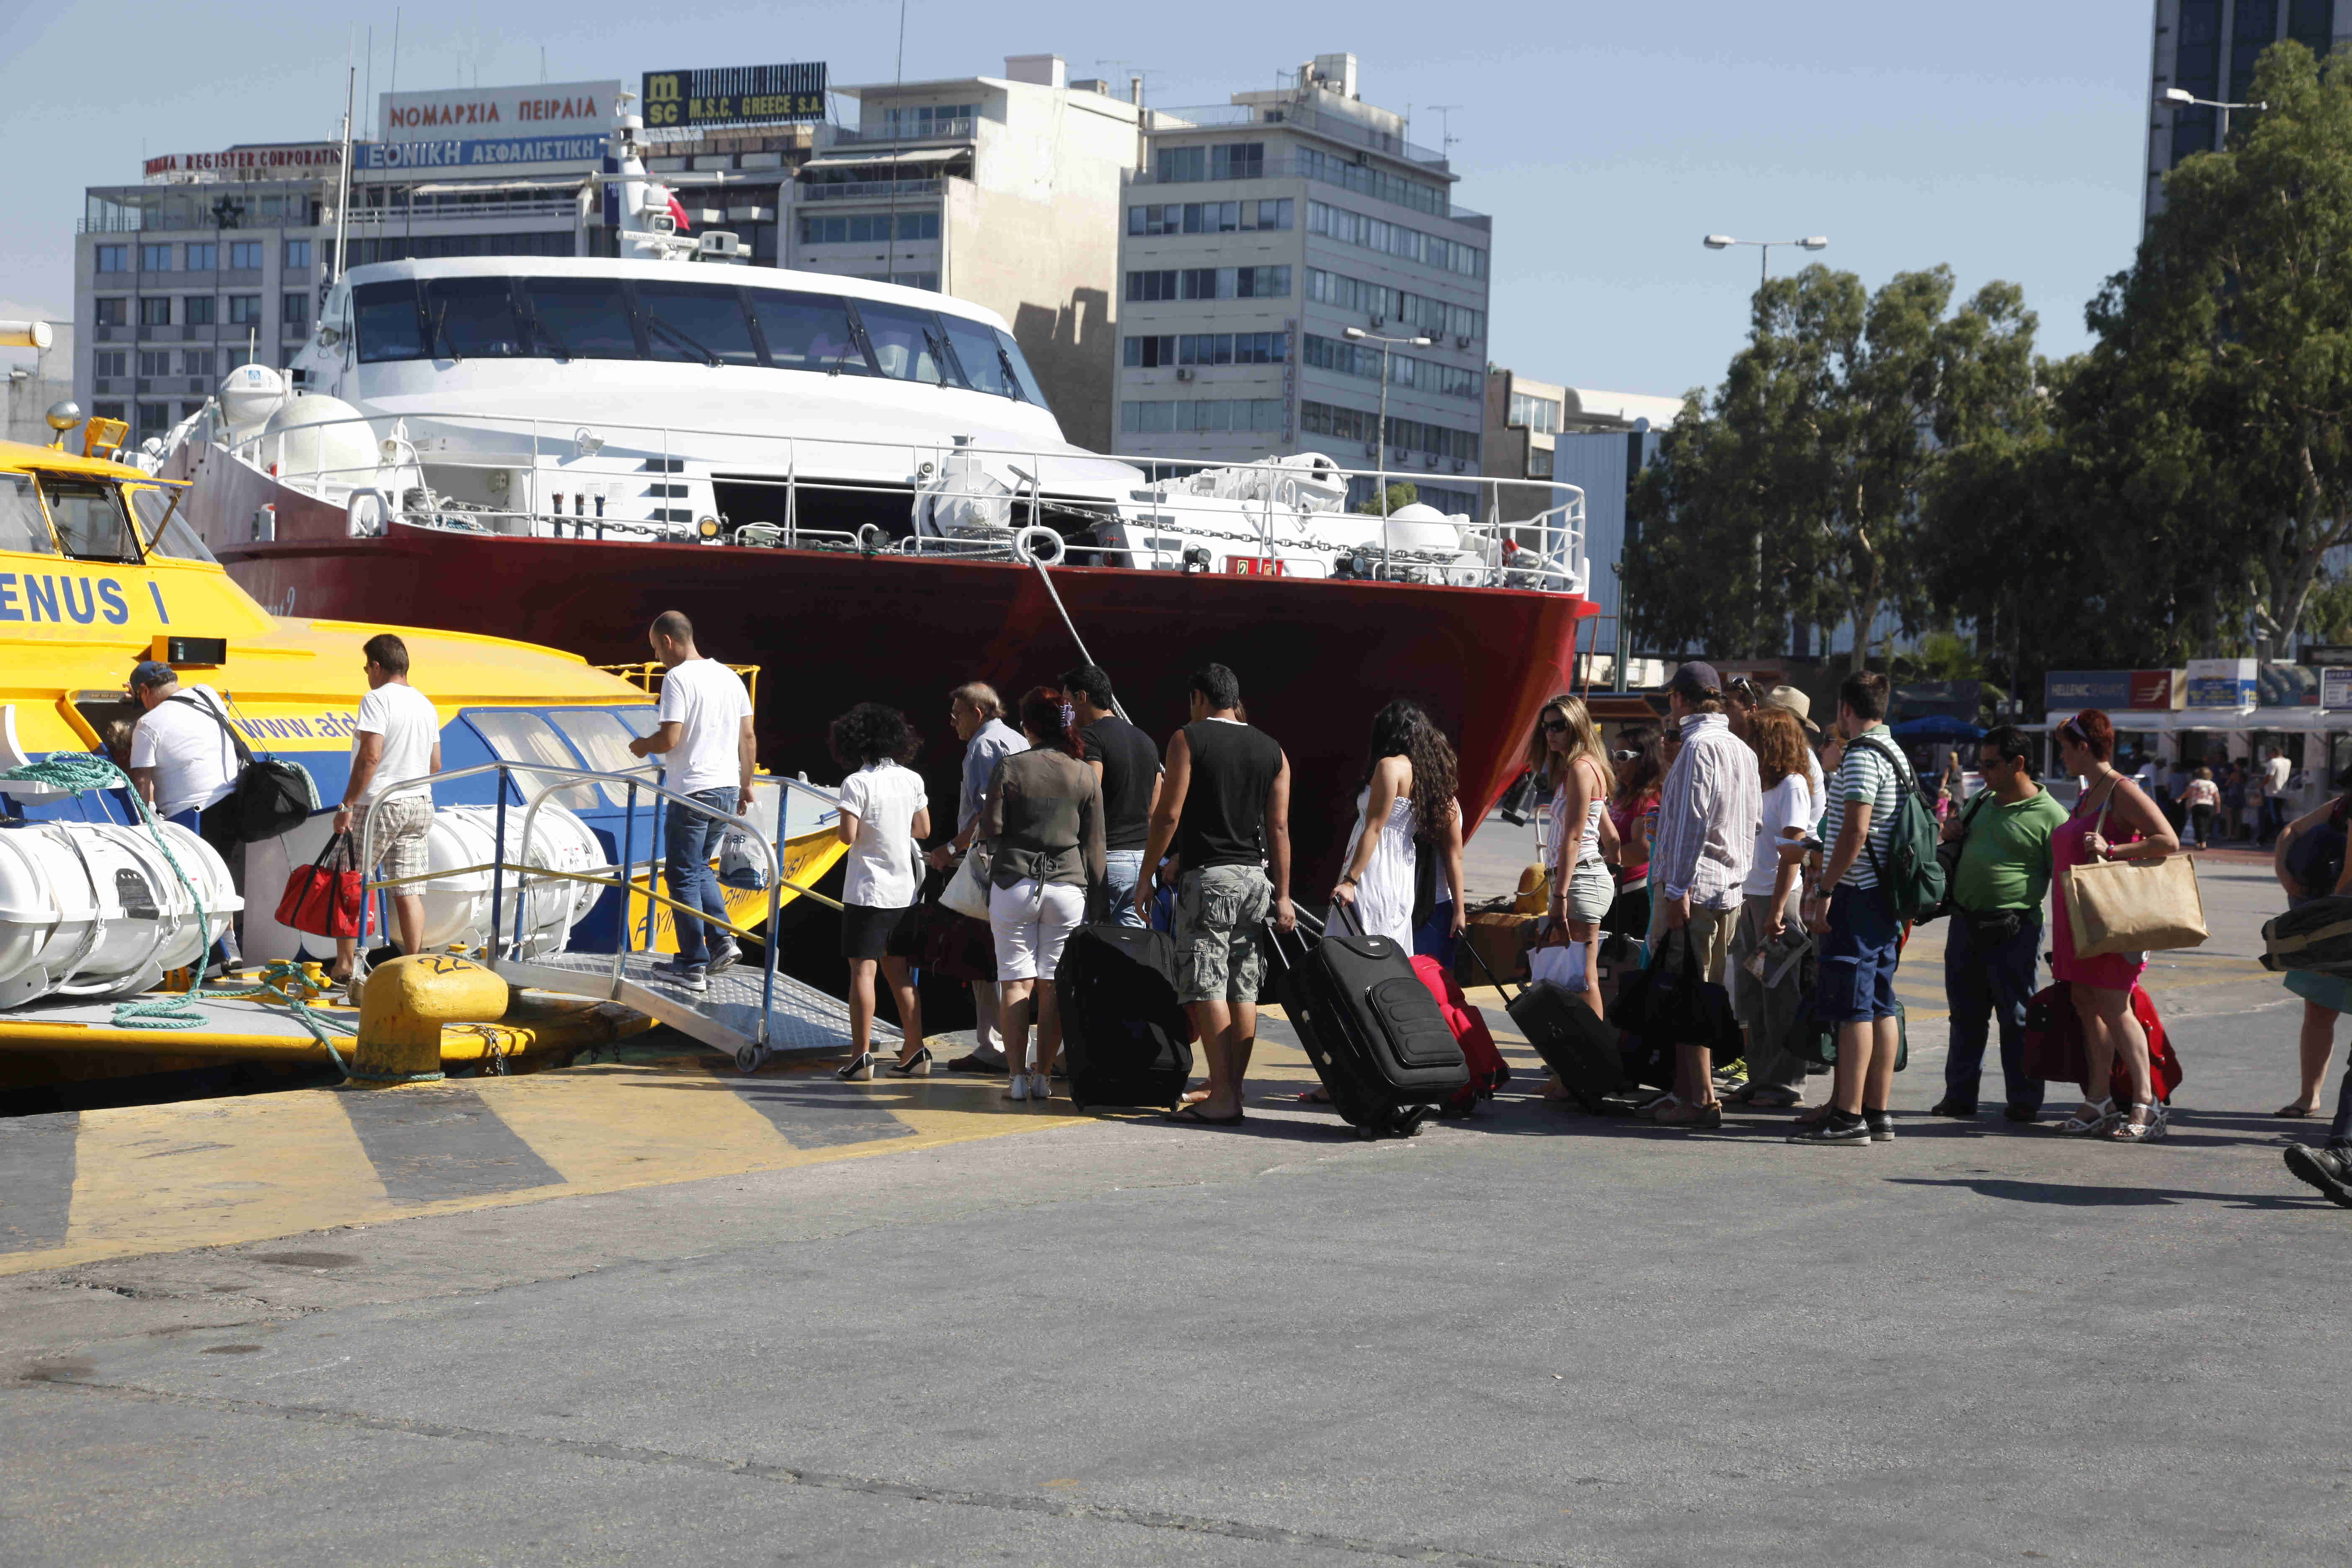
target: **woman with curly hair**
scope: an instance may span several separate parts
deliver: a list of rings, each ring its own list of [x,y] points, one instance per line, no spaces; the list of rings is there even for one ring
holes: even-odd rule
[[[859,703],[832,722],[827,739],[835,763],[852,772],[841,786],[838,837],[850,847],[845,861],[841,950],[850,967],[849,1004],[855,1055],[835,1076],[850,1081],[870,1080],[875,1074],[871,1046],[877,968],[889,981],[905,1043],[888,1071],[894,1076],[928,1076],[931,1059],[922,1036],[919,1005],[907,959],[888,952],[894,937],[910,912],[920,888],[919,839],[930,832],[927,795],[920,775],[904,765],[915,756],[921,743],[900,712],[878,703]]]
[[[1031,749],[1008,755],[998,763],[979,818],[975,840],[992,845],[990,917],[996,957],[1001,1031],[1008,1073],[1007,1099],[1042,1100],[1051,1098],[1050,1071],[1062,1040],[1054,980],[1066,939],[1084,918],[1088,890],[1104,884],[1107,868],[1103,806],[1099,781],[1085,761],[1076,715],[1060,689],[1038,686],[1024,695],[1019,705],[1019,721]],[[1033,994],[1037,1027],[1034,1066],[1029,1066],[1028,1035]]]
[[[1458,834],[1455,763],[1451,746],[1420,706],[1400,698],[1385,706],[1373,719],[1367,765],[1358,800],[1359,816],[1348,847],[1345,871],[1333,890],[1329,919],[1339,924],[1347,910],[1365,933],[1390,937],[1408,954],[1412,951],[1416,863],[1421,849],[1444,856],[1450,826]],[[1458,921],[1463,908],[1456,872],[1453,895]]]

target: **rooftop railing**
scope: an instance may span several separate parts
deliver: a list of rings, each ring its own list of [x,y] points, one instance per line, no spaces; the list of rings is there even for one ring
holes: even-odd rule
[[[803,203],[857,200],[882,200],[939,195],[944,189],[944,179],[937,177],[912,180],[825,183],[798,182],[795,187],[796,199]]]
[[[1147,110],[1150,131],[1165,131],[1251,125],[1286,124],[1343,142],[1439,171],[1450,169],[1449,160],[1441,153],[1339,115],[1320,111],[1303,102],[1270,106],[1234,104]]]

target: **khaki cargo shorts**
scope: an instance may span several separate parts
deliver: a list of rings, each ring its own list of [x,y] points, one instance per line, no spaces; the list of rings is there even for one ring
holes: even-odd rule
[[[377,857],[385,879],[421,876],[430,869],[426,846],[434,815],[432,800],[426,795],[406,795],[375,803],[366,837]],[[391,889],[396,895],[422,896],[423,885],[412,884]]]
[[[1260,868],[1235,864],[1184,872],[1179,879],[1172,933],[1176,947],[1176,983],[1180,1002],[1222,1001],[1255,1004],[1264,978],[1264,960],[1258,934],[1269,913],[1273,897],[1270,880]]]

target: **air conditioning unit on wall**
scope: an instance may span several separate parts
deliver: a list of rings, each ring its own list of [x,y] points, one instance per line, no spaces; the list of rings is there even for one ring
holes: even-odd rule
[[[1175,376],[1179,382],[1191,382],[1193,378],[1193,371],[1188,367],[1181,367],[1176,370]]]

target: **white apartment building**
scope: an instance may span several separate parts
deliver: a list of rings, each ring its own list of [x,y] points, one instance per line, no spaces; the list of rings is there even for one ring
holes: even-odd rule
[[[785,266],[933,289],[996,310],[1009,322],[1068,439],[1107,450],[1116,438],[1105,397],[1115,363],[1121,184],[1136,163],[1138,108],[1101,79],[1070,81],[1059,56],[1008,56],[1003,76],[835,88],[836,95],[859,100],[857,128],[825,127],[822,150],[800,165],[785,227]]]
[[[2179,87],[2200,100],[2243,103],[2251,100],[2254,68],[2261,52],[2274,42],[2293,37],[2324,59],[2334,47],[2352,37],[2352,5],[2339,5],[2338,0],[2154,0],[2150,110],[2143,194],[2143,227],[2163,205],[2162,178],[2188,156],[2217,149],[2221,116],[2211,107],[2175,107],[2160,101],[2167,89]]]
[[[1282,89],[1235,93],[1228,105],[1146,113],[1141,163],[1129,179],[1118,250],[1120,349],[1116,384],[1118,452],[1183,462],[1243,460],[1270,454],[1322,451],[1349,468],[1386,467],[1446,511],[1486,512],[1477,487],[1460,480],[1480,474],[1491,247],[1491,220],[1453,205],[1454,174],[1441,153],[1410,143],[1402,116],[1361,101],[1354,55],[1319,55]],[[1386,445],[1379,429],[1383,374],[1388,387]],[[1376,488],[1368,479],[1356,485],[1360,501]]]

